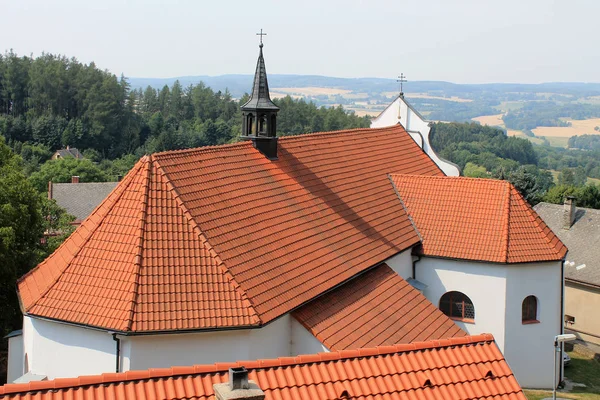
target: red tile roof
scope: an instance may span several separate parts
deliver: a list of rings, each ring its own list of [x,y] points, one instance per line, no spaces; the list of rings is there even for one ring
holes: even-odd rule
[[[438,167],[415,143],[400,125],[388,128],[342,131],[281,138],[279,142],[279,161],[269,161],[247,142],[221,146],[162,153],[143,158],[109,196],[57,251],[17,283],[24,311],[29,314],[120,331],[156,331],[257,325],[271,321],[393,255],[418,243],[419,238],[389,183],[387,173],[442,175]]]
[[[276,359],[187,367],[178,367],[70,378],[24,384],[11,384],[0,387],[0,398],[19,400],[64,400],[137,399],[141,400],[168,399],[214,399],[212,384],[228,381],[228,367],[245,366],[249,371],[249,378],[255,381],[265,393],[266,400],[311,399],[342,399],[344,392],[352,399],[445,399],[479,399],[526,400],[525,396],[504,358],[489,334],[357,350]]]
[[[464,336],[467,334],[462,330],[419,292],[403,279],[387,265],[383,264],[367,272],[356,279],[314,300],[292,313],[295,318],[330,350],[341,350],[362,348]]]
[[[568,250],[523,198],[513,185],[506,181],[457,177],[429,177],[409,175],[392,175],[391,178],[405,207],[422,237],[422,247],[420,251],[423,255],[442,257],[503,263],[517,263],[562,260]]]

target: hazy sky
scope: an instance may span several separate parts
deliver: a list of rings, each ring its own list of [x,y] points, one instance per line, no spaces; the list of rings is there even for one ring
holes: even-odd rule
[[[87,63],[93,60],[101,68],[130,77],[169,77],[191,75],[218,75],[230,73],[253,73],[258,49],[258,37],[254,35],[262,28],[267,32],[264,51],[268,73],[313,74],[344,77],[395,77],[402,71],[412,80],[444,80],[459,83],[577,81],[600,82],[600,0],[422,0],[416,1],[360,0],[240,1],[218,0],[159,1],[153,0],[0,0],[0,51],[11,49],[20,54],[60,53]]]

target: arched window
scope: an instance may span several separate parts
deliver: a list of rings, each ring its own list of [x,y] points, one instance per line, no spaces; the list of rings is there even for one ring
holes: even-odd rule
[[[259,133],[263,134],[266,133],[266,129],[267,119],[266,115],[262,114],[259,120]]]
[[[439,307],[441,311],[449,317],[464,320],[473,321],[475,318],[475,312],[473,304],[469,297],[462,293],[456,291],[452,291],[446,293],[441,297]]]
[[[522,322],[525,323],[539,322],[537,319],[537,298],[532,295],[526,297],[523,301],[522,306]]]

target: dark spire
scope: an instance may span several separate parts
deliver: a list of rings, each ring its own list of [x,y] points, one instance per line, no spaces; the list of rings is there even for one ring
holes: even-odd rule
[[[260,37],[261,41],[259,47],[259,55],[257,63],[252,92],[249,100],[241,107],[243,120],[242,127],[242,138],[253,140],[253,146],[270,159],[277,159],[276,119],[279,108],[272,102],[270,98],[265,64],[263,56],[263,49],[262,36],[267,35],[261,30]]]
[[[269,92],[266,69],[263,54],[263,44],[259,45],[260,49],[255,74],[252,93],[250,99],[242,106],[242,110],[249,109],[279,110],[279,108],[271,101]]]

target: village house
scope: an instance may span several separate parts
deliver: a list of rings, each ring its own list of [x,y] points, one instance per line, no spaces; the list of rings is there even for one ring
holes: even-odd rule
[[[48,182],[48,199],[56,201],[57,205],[66,210],[68,214],[75,216],[74,224],[79,225],[84,219],[88,217],[91,213],[110,193],[113,189],[117,186],[118,182],[80,182],[79,176],[72,176],[70,183],[55,183],[51,181]]]
[[[600,210],[576,207],[576,198],[567,197],[563,205],[540,203],[534,207],[537,213],[543,218],[545,222],[568,247],[569,251],[565,265],[565,329],[588,342],[600,344],[600,320],[597,313],[600,308],[600,246]]]
[[[11,338],[9,380],[50,379],[152,368],[283,357],[449,339],[490,332],[523,387],[550,388],[553,382],[552,339],[562,332],[562,265],[567,249],[510,183],[448,176],[443,169],[452,167],[427,151],[428,141],[419,141],[396,120],[391,126],[320,133],[278,138],[276,132],[277,107],[270,99],[261,44],[251,99],[243,107],[242,139],[239,143],[147,155],[141,160],[56,252],[17,282],[24,318],[22,335]]]
[[[84,158],[77,148],[73,148],[69,146],[66,146],[66,148],[57,150],[51,157],[52,160],[55,160],[63,158],[71,158],[82,159]]]

